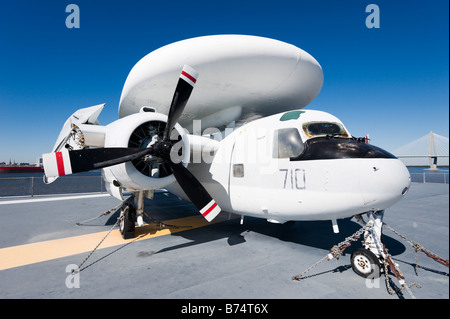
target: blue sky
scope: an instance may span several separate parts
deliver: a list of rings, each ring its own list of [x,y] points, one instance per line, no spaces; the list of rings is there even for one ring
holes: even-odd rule
[[[57,1],[0,1],[0,161],[32,162],[43,153],[50,151],[65,120],[77,109],[103,103],[107,104],[98,121],[105,125],[117,119],[118,104],[122,88],[129,71],[139,59],[159,47],[182,39],[211,34],[246,34],[270,37],[296,45],[313,55],[323,67],[325,78],[321,93],[307,108],[328,111],[340,118],[354,136],[363,136],[369,132],[374,144],[391,151],[432,131],[444,136],[449,136],[449,4],[446,0],[388,0],[337,0],[219,1],[112,1],[61,0]],[[378,4],[380,11],[380,29],[367,29],[365,22],[367,15],[364,8],[371,3]],[[80,9],[80,29],[66,29],[66,5],[76,3]]]

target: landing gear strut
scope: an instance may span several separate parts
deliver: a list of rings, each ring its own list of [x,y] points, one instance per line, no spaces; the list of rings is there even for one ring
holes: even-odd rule
[[[121,209],[120,221],[119,225],[121,234],[124,239],[129,239],[135,237],[135,223],[139,226],[143,226],[144,202],[144,198],[153,198],[153,191],[137,191],[139,192],[134,192],[130,200],[125,201]]]
[[[372,225],[368,230],[364,232],[364,248],[357,248],[352,254],[350,259],[352,268],[357,275],[366,278],[380,278],[381,269],[385,259],[385,256],[381,240],[382,232],[382,222],[384,211],[368,212],[369,220],[366,225]]]

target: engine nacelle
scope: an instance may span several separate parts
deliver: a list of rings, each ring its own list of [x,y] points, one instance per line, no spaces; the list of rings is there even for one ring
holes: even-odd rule
[[[125,188],[131,191],[140,191],[160,189],[176,181],[168,165],[164,160],[148,155],[146,157],[105,168],[102,173],[108,192],[113,196],[120,199],[122,198],[122,189]],[[157,139],[161,137],[167,122],[167,116],[161,113],[147,112],[143,111],[120,119],[106,126],[106,130],[104,148],[113,147],[147,148],[156,142]],[[179,141],[172,147],[171,158],[174,162],[182,162],[184,166],[187,166],[190,154],[189,141],[183,128],[177,123],[171,135],[171,140]]]

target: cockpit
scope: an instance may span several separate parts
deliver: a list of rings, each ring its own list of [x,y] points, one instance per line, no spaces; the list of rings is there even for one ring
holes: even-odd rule
[[[342,124],[333,122],[321,122],[316,121],[304,123],[301,127],[302,135],[298,128],[282,128],[276,131],[275,130],[274,139],[273,158],[292,158],[300,156],[305,151],[305,142],[311,138],[324,137],[334,137],[349,138],[351,137],[345,129]]]
[[[304,150],[305,146],[300,136],[299,132],[297,128],[283,128],[275,131],[274,137],[273,158],[289,158],[299,156]]]
[[[352,137],[341,123],[337,121],[313,121],[315,120],[302,123],[296,123],[295,127],[288,127],[280,128],[274,132],[273,149],[273,158],[284,159],[290,159],[290,161],[320,160],[329,159],[356,158],[396,158],[393,155],[375,146],[362,142],[362,140]]]
[[[347,138],[351,137],[340,123],[326,122],[307,122],[302,125],[302,128],[306,135],[310,138],[324,136],[329,136]]]

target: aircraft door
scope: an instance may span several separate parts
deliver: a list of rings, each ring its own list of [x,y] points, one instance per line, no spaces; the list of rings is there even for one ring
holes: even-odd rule
[[[273,187],[272,178],[278,171],[278,159],[273,157],[273,137],[274,131],[265,127],[250,125],[242,128],[237,134],[232,149],[229,174],[229,191],[231,203],[234,209],[240,211],[255,211],[255,205],[259,205],[262,209],[268,206],[266,202],[268,198],[267,194],[271,193]],[[249,198],[253,199],[250,202]]]
[[[249,173],[248,169],[249,170],[247,154],[248,149],[246,149],[245,144],[244,138],[246,137],[246,131],[241,129],[237,134],[231,149],[230,166],[229,170],[228,187],[228,191],[231,204],[233,210],[238,211],[241,205],[244,201],[245,195],[244,196],[246,186],[245,182]]]

